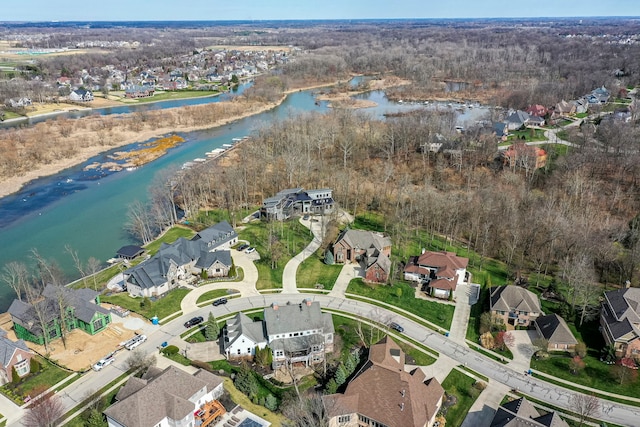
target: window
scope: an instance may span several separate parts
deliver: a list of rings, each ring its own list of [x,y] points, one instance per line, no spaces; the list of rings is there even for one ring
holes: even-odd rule
[[[238,356],[239,355],[241,354],[241,350],[239,348],[237,351]]]
[[[350,421],[351,419],[351,415],[342,415],[338,417],[338,423],[346,423]]]
[[[14,365],[17,374],[21,377],[29,373],[30,364],[29,366],[29,360],[25,359],[24,359]]]
[[[247,350],[247,354],[251,354],[251,348],[248,348]]]
[[[104,327],[104,324],[103,319],[99,318],[101,319],[96,319],[93,323],[93,327],[96,332]]]

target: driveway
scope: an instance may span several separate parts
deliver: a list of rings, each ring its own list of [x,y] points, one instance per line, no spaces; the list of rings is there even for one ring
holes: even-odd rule
[[[508,393],[510,389],[509,387],[494,380],[490,380],[486,389],[482,391],[471,407],[461,427],[468,427],[489,426],[504,396]]]
[[[506,366],[508,366],[516,371],[520,371],[524,372],[530,368],[530,361],[535,351],[535,350],[531,341],[537,338],[536,330],[516,330],[508,332],[514,337],[514,343],[509,348],[513,354],[513,360]]]
[[[312,241],[303,250],[303,251],[293,257],[285,266],[283,273],[283,293],[299,293],[297,286],[296,279],[297,269],[303,261],[315,253],[321,244],[322,227],[321,222],[324,218],[313,216],[306,220],[301,218],[299,222],[306,227],[309,228],[314,237]]]
[[[349,283],[353,279],[359,277],[364,277],[364,272],[362,268],[359,264],[355,263],[349,263],[344,265],[340,272],[332,289],[329,294],[331,296],[344,297],[346,291]]]

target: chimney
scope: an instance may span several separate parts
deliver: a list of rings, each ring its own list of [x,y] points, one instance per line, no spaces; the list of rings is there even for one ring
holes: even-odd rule
[[[272,305],[273,310],[276,311],[277,311],[279,307],[277,302],[273,302]]]

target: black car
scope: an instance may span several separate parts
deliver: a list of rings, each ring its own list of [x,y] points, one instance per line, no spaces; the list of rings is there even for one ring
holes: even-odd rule
[[[242,252],[243,251],[249,247],[249,245],[247,244],[243,244],[239,246],[238,245],[237,250]]]
[[[193,326],[197,325],[203,322],[204,321],[203,317],[199,316],[197,317],[195,317],[189,320],[184,324],[185,328],[189,328]]]
[[[227,302],[227,298],[222,298],[215,300],[212,304],[213,306],[217,306],[226,304]]]
[[[404,328],[400,325],[394,322],[393,322],[389,324],[389,326],[390,328],[395,330],[398,332],[402,333],[404,330]]]

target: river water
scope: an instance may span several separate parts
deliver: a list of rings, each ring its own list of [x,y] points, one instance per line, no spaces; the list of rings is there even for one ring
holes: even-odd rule
[[[280,119],[306,111],[327,111],[326,101],[316,104],[313,91],[300,91],[289,95],[283,103],[273,110],[233,122],[229,125],[209,130],[178,134],[186,139],[185,143],[171,150],[164,156],[133,171],[108,172],[82,171],[86,165],[103,159],[108,152],[52,176],[35,180],[24,187],[20,192],[0,199],[0,267],[13,260],[30,263],[29,254],[33,247],[44,257],[55,260],[70,277],[77,277],[71,258],[65,250],[65,244],[76,250],[85,262],[90,256],[105,261],[114,256],[117,249],[124,245],[133,243],[123,230],[123,225],[126,221],[127,206],[136,200],[146,201],[148,188],[162,171],[179,169],[182,164],[230,142],[234,138],[250,135],[252,131],[276,119]],[[425,107],[418,104],[399,104],[388,101],[382,92],[377,91],[360,96],[378,102],[378,107],[362,110],[378,118],[389,112],[400,112]],[[4,283],[0,283],[0,311],[5,311],[14,297],[13,293]],[[480,118],[483,108],[476,108],[474,114],[466,113],[459,116],[461,122]],[[111,151],[121,151],[130,147],[120,147]]]

